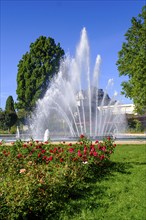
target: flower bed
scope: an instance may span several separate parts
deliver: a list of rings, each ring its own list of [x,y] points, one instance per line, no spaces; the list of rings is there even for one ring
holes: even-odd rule
[[[68,144],[64,142],[56,145],[50,142],[46,142],[44,143],[37,141],[22,142],[21,140],[14,142],[11,146],[7,146],[3,143],[0,143],[0,153],[1,173],[0,178],[1,186],[0,193],[1,205],[0,209],[1,209],[0,219],[44,219],[48,219],[55,214],[59,210],[63,209],[64,203],[81,189],[87,178],[91,178],[93,171],[98,169],[109,162],[110,156],[114,151],[116,145],[110,137],[106,138],[102,142],[96,141],[93,143],[83,135],[81,135],[77,143],[74,144],[70,143]]]

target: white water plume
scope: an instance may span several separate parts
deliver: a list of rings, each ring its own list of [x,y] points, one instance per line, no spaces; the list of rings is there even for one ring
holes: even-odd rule
[[[48,128],[49,133],[49,137],[78,137],[82,133],[92,137],[99,136],[105,136],[113,134],[115,130],[121,133],[124,129],[125,125],[125,115],[121,113],[119,103],[115,99],[118,93],[114,92],[113,98],[109,98],[108,91],[114,84],[113,78],[108,80],[105,90],[101,89],[99,83],[101,59],[100,55],[97,55],[93,72],[91,74],[90,61],[90,49],[86,30],[84,27],[81,33],[81,37],[76,49],[75,57],[71,58],[68,54],[66,57],[61,63],[59,72],[52,81],[43,99],[37,101],[37,106],[31,119],[32,136],[35,138],[43,138],[45,132]],[[87,85],[85,89],[83,85]]]

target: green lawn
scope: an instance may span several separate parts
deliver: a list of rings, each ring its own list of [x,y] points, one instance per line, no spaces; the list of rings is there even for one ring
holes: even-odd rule
[[[146,220],[146,145],[118,145],[112,158],[111,157],[112,162],[109,168],[100,172],[104,174],[100,177],[95,175],[93,179],[88,181],[86,187],[82,188],[77,196],[73,195],[69,202],[64,205],[64,209],[61,214],[59,219],[62,220],[127,220]]]

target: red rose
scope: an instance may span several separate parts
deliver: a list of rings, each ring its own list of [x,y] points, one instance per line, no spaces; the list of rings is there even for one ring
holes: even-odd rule
[[[82,133],[80,136],[81,139],[85,137],[84,136]]]
[[[106,146],[104,146],[100,149],[104,152],[106,151]]]
[[[100,156],[100,160],[103,160],[105,157],[106,156],[102,155]]]
[[[44,149],[42,149],[41,152],[44,153],[47,151]]]
[[[47,156],[45,154],[45,157],[44,155],[42,159],[45,160],[46,160]]]
[[[60,162],[63,162],[65,160],[62,158],[60,158]]]
[[[106,139],[111,140],[110,136]]]
[[[39,159],[41,157],[41,153],[39,153],[38,155]]]
[[[18,154],[17,157],[17,158],[21,158],[22,156],[22,154]]]
[[[95,151],[94,150],[93,154],[96,158],[98,155],[99,154]]]
[[[74,148],[70,148],[69,151],[71,153],[75,152],[74,151]]]
[[[79,149],[78,151],[78,156],[81,157],[82,155]]]
[[[47,159],[50,161],[54,160],[53,159],[53,157],[51,156]]]

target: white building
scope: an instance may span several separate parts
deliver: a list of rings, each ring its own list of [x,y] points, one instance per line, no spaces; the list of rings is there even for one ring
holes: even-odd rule
[[[115,113],[117,113],[118,109],[121,113],[121,114],[136,115],[138,114],[135,112],[134,113],[135,105],[133,104],[120,104],[122,105],[118,104],[119,105],[114,104],[116,105],[104,106],[98,106],[98,110],[101,111],[112,111],[113,115]]]

